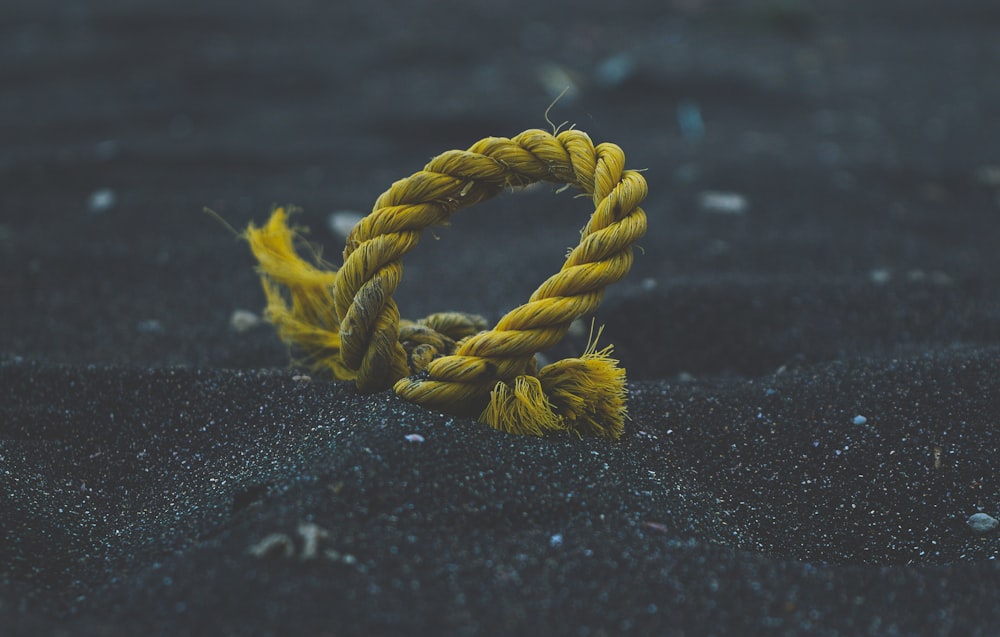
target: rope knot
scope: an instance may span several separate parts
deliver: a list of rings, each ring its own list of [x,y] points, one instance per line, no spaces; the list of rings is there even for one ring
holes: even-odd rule
[[[581,357],[561,360],[536,371],[535,354],[560,342],[574,320],[595,313],[606,287],[624,277],[632,267],[632,244],[646,231],[646,217],[639,205],[646,195],[646,183],[640,172],[624,169],[624,153],[613,143],[594,144],[582,130],[568,130],[555,135],[539,130],[527,130],[513,138],[487,137],[464,151],[448,151],[432,159],[421,171],[392,185],[348,236],[340,270],[321,263],[319,268],[298,256],[294,247],[295,231],[289,227],[285,210],[277,207],[265,227],[248,226],[245,235],[255,256],[268,304],[266,314],[284,341],[305,352],[301,361],[315,370],[327,370],[336,379],[354,381],[361,392],[373,392],[392,386],[400,396],[429,408],[477,416],[499,430],[539,435],[559,431],[619,438],[626,413],[625,372],[611,356],[611,345],[598,351],[594,337]],[[510,311],[490,330],[482,317],[454,312],[438,313],[416,321],[401,320],[393,295],[402,278],[401,258],[417,245],[423,228],[446,223],[456,211],[494,196],[507,187],[542,181],[571,185],[592,197],[595,210],[581,232],[580,243],[568,254],[561,270],[544,281],[525,304]]]
[[[399,340],[406,352],[410,370],[415,374],[424,371],[430,362],[436,358],[453,354],[461,341],[470,336],[487,329],[488,324],[485,318],[478,315],[455,312],[444,312],[433,314],[416,321],[400,321]]]

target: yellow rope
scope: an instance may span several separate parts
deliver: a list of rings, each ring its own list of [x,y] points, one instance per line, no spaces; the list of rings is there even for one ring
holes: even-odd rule
[[[569,130],[556,134],[530,129],[512,138],[488,137],[466,150],[447,151],[431,160],[424,169],[393,184],[348,236],[340,270],[320,270],[297,256],[285,210],[278,207],[265,227],[249,226],[245,235],[256,258],[268,303],[266,317],[275,324],[281,338],[306,352],[305,362],[315,369],[328,369],[335,378],[355,381],[360,392],[374,392],[391,386],[406,400],[449,413],[476,415],[493,427],[509,432],[535,434],[566,430],[615,438],[621,435],[625,413],[625,373],[610,356],[611,347],[597,351],[595,337],[581,357],[562,360],[536,371],[535,354],[560,342],[573,321],[596,311],[606,287],[627,275],[632,263],[632,244],[646,232],[646,217],[639,205],[647,193],[646,181],[638,171],[624,169],[624,154],[616,144],[604,143],[595,146],[583,131]],[[512,186],[522,186],[541,181],[568,184],[591,196],[595,209],[560,271],[544,281],[525,304],[509,312],[489,331],[483,318],[457,313],[436,314],[419,321],[402,321],[392,296],[402,277],[401,257],[415,247],[424,228],[446,223],[458,209],[474,205]]]

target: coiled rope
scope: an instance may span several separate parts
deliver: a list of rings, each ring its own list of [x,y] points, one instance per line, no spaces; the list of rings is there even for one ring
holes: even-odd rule
[[[265,316],[275,325],[281,338],[304,353],[300,362],[315,370],[328,370],[338,380],[354,380],[360,392],[375,392],[392,386],[401,397],[426,407],[459,415],[475,415],[497,429],[513,433],[541,435],[562,430],[618,438],[626,415],[625,372],[611,356],[611,345],[598,351],[595,336],[581,357],[561,360],[536,370],[535,354],[560,342],[573,321],[596,311],[606,287],[626,276],[633,262],[632,244],[646,232],[646,217],[639,205],[648,191],[642,174],[624,168],[624,152],[611,142],[594,145],[586,133],[574,129],[555,134],[530,129],[512,138],[487,137],[465,150],[450,150],[432,159],[422,170],[395,183],[377,199],[372,212],[358,223],[347,239],[341,268],[307,263],[296,252],[286,210],[278,207],[263,227],[249,226],[244,234],[255,256],[268,303]],[[560,271],[543,282],[526,303],[509,312],[490,331],[481,317],[458,313],[435,314],[415,322],[402,320],[392,296],[402,278],[402,257],[416,246],[425,227],[445,224],[457,210],[479,203],[508,188],[542,182],[568,184],[591,196],[595,209]]]

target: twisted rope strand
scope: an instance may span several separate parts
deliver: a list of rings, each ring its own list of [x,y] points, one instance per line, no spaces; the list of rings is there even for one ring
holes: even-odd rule
[[[268,314],[284,338],[309,351],[322,342],[326,355],[338,359],[324,361],[337,378],[354,378],[360,391],[373,392],[394,385],[396,392],[408,400],[453,413],[480,414],[483,420],[502,430],[534,434],[567,429],[618,437],[624,416],[624,373],[610,357],[610,347],[598,352],[593,342],[581,358],[564,360],[536,372],[535,354],[561,341],[572,322],[597,310],[606,287],[624,277],[632,267],[632,244],[646,232],[646,217],[639,205],[646,195],[646,182],[639,172],[624,169],[624,154],[618,146],[606,142],[595,146],[584,132],[570,129],[557,135],[530,129],[512,138],[486,137],[465,150],[448,151],[432,159],[422,170],[396,182],[376,200],[372,212],[353,229],[346,241],[343,266],[335,274],[312,267],[294,255],[283,209],[276,210],[268,226],[246,230],[268,295]],[[393,296],[402,278],[401,258],[417,246],[423,228],[447,223],[457,210],[479,203],[508,188],[542,181],[568,184],[591,196],[595,209],[559,272],[545,280],[524,304],[508,312],[492,330],[483,331],[483,319],[457,313],[438,314],[416,322],[402,322]],[[286,303],[280,289],[290,290],[291,306]],[[424,370],[420,378],[406,375]]]
[[[552,346],[562,339],[573,320],[591,313],[599,306],[605,287],[625,277],[632,264],[631,244],[645,232],[645,216],[639,205],[646,195],[646,182],[639,172],[624,170],[624,153],[614,144],[590,145],[586,135],[561,134],[555,140],[542,131],[529,131],[510,140],[513,146],[523,144],[534,151],[528,158],[516,152],[525,148],[501,146],[513,167],[537,167],[533,160],[541,157],[545,173],[573,179],[573,185],[593,196],[596,210],[582,232],[581,242],[570,254],[559,273],[551,277],[534,292],[528,302],[506,314],[492,331],[481,333],[465,341],[453,356],[436,359],[426,367],[431,379],[402,379],[394,388],[403,397],[427,406],[445,410],[450,406],[481,403],[485,392],[492,389],[489,382],[482,379],[495,369],[476,366],[482,372],[472,375],[466,364],[454,357],[489,358],[495,365],[497,380],[509,381],[523,373],[534,353]],[[494,137],[490,142],[489,151],[499,147]],[[567,151],[568,142],[573,143],[573,153]]]

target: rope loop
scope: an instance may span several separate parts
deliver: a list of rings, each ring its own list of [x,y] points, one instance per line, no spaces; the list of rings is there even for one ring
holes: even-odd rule
[[[375,392],[392,386],[401,397],[432,409],[463,415],[476,415],[491,426],[508,432],[541,435],[557,430],[619,438],[627,412],[624,371],[611,356],[611,346],[597,350],[595,336],[581,357],[562,360],[537,370],[534,355],[560,342],[574,320],[595,312],[607,286],[624,278],[633,262],[632,244],[646,232],[646,217],[639,205],[647,194],[646,181],[638,171],[624,169],[624,152],[611,142],[594,145],[586,133],[573,129],[554,134],[532,128],[512,138],[486,137],[466,150],[450,150],[432,159],[421,171],[396,182],[376,200],[372,212],[357,224],[347,239],[341,268],[313,265],[299,257],[293,244],[297,231],[289,226],[287,210],[277,207],[264,227],[248,226],[245,235],[254,254],[268,303],[265,317],[275,325],[281,338],[305,353],[300,361],[312,368],[327,370],[337,379],[354,381],[361,392]],[[402,257],[415,248],[425,227],[446,224],[455,212],[492,197],[505,189],[540,182],[567,184],[592,197],[594,211],[559,272],[546,279],[524,304],[510,311],[490,330],[482,317],[454,312],[438,313],[416,321],[402,320],[393,297],[402,277]]]

